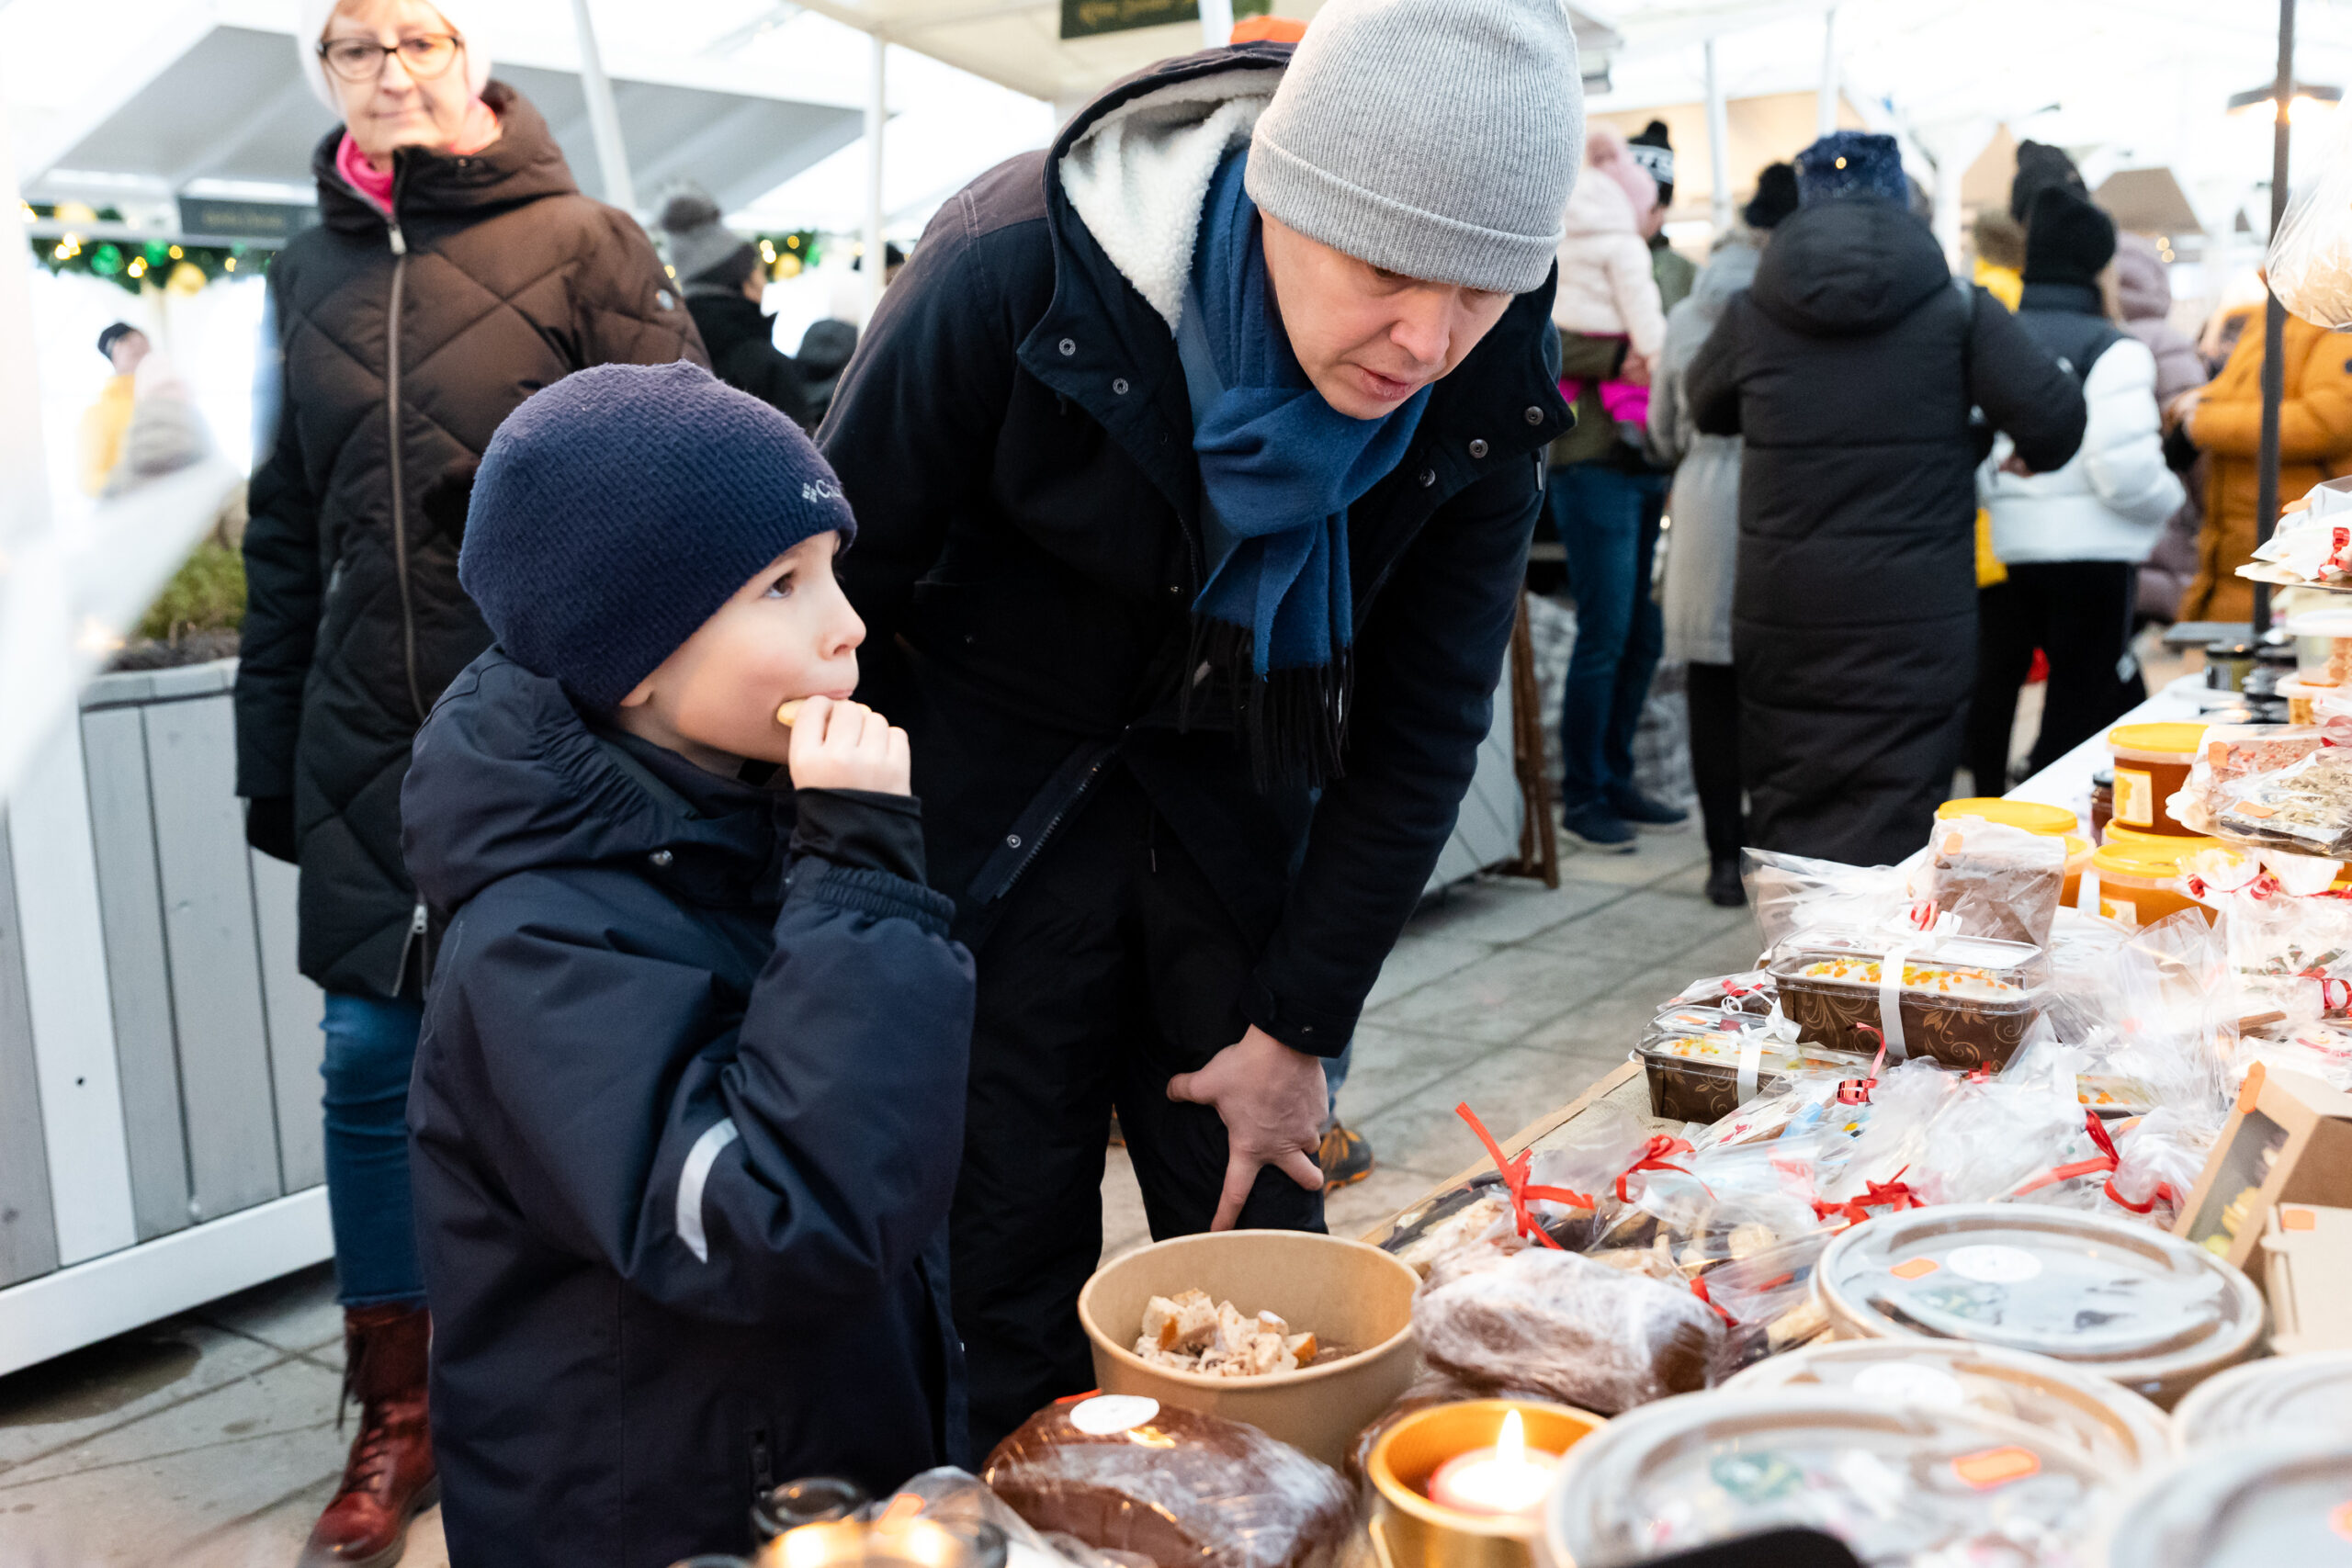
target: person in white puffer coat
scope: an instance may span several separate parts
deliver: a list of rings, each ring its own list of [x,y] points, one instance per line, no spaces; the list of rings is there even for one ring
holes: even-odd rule
[[[2130,646],[2138,570],[2185,494],[2163,456],[2154,357],[2147,346],[2118,327],[2106,313],[2098,279],[2116,251],[2113,220],[2073,190],[2051,189],[2039,194],[2030,213],[2019,325],[2082,381],[2088,420],[2079,451],[2063,468],[2035,476],[2014,471],[2002,441],[1979,471],[1979,497],[1991,513],[1993,550],[2008,570],[2008,581],[1983,592],[1978,679],[1966,752],[1979,795],[2005,793],[2017,694],[2039,648],[2050,669],[2041,725],[2029,764],[2037,772],[2144,698],[2144,686]]]

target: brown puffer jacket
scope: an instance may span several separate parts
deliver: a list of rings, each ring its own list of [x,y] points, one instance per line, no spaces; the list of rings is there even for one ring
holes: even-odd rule
[[[2191,417],[2188,434],[2210,457],[2204,523],[2199,538],[2199,571],[2183,596],[2179,615],[2185,620],[2244,620],[2252,615],[2252,583],[2235,575],[2235,568],[2250,560],[2256,545],[2264,333],[2259,318],[2248,323],[2222,371],[2211,382]],[[2352,342],[2290,315],[2285,324],[2280,440],[2279,501],[2282,504],[2301,497],[2315,484],[2352,469]]]

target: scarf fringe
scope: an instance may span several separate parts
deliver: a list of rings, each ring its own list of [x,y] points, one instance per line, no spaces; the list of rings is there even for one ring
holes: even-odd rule
[[[1228,705],[1250,754],[1254,785],[1262,793],[1276,784],[1302,784],[1316,789],[1342,776],[1353,676],[1351,649],[1344,645],[1334,649],[1330,663],[1255,673],[1254,637],[1251,629],[1195,614],[1179,714],[1180,728],[1190,729],[1197,703],[1212,703],[1221,697]]]

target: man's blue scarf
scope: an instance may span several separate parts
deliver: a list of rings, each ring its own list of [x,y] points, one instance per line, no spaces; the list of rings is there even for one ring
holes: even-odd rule
[[[1225,389],[1196,418],[1194,445],[1204,491],[1210,571],[1194,608],[1220,674],[1237,684],[1260,774],[1318,780],[1337,773],[1344,734],[1353,613],[1346,529],[1346,509],[1401,463],[1430,396],[1426,387],[1384,418],[1359,421],[1336,411],[1317,392],[1296,360],[1272,307],[1256,209],[1244,189],[1245,149],[1224,159],[1209,187],[1193,262],[1191,300]]]

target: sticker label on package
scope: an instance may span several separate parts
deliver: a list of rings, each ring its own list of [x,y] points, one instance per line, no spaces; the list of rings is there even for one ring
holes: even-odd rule
[[[1911,1258],[1894,1266],[1889,1271],[1896,1278],[1906,1280],[1917,1279],[1937,1271],[1940,1266],[1934,1258],[1920,1257]]]
[[[2010,1445],[1958,1457],[1951,1462],[1955,1476],[1974,1490],[1984,1491],[2040,1473],[2041,1467],[2041,1458],[2030,1450]]]
[[[1155,1419],[1160,1408],[1158,1400],[1146,1396],[1124,1395],[1102,1395],[1081,1402],[1069,1411],[1069,1420],[1080,1431],[1095,1436],[1107,1436],[1130,1429]]]
[[[2114,769],[2114,802],[2113,819],[2130,826],[2146,829],[2153,828],[2155,820],[2152,776],[2148,772],[2120,767]]]
[[[2031,1253],[2018,1247],[1998,1245],[1980,1245],[1959,1247],[1946,1256],[1943,1263],[1961,1277],[1981,1283],[2014,1283],[2032,1280],[2043,1271],[2042,1262]]]
[[[1885,1362],[1866,1367],[1855,1376],[1852,1386],[1856,1393],[1873,1398],[1940,1409],[1958,1409],[1965,1404],[1965,1393],[1958,1379],[1939,1368],[1897,1362]]]
[[[2339,1506],[2330,1513],[2328,1519],[2331,1529],[2340,1537],[2348,1541],[2352,1541],[2352,1502],[2346,1502]]]

